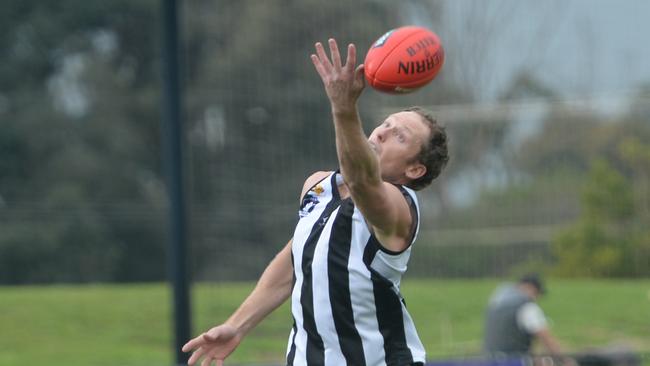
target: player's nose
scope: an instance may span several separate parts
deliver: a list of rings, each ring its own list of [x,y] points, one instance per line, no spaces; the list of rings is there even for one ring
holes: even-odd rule
[[[387,130],[384,128],[380,127],[377,131],[377,140],[380,142],[384,142],[386,138]]]

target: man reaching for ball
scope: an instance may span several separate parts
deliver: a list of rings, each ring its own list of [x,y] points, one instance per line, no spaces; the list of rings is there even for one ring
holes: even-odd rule
[[[329,39],[330,58],[320,43],[316,43],[316,54],[310,56],[322,80],[331,105],[340,171],[314,173],[304,182],[299,213],[300,218],[292,238],[267,267],[254,290],[226,322],[212,328],[186,343],[182,350],[193,353],[188,361],[191,366],[203,357],[202,366],[208,366],[215,360],[217,366],[237,347],[245,335],[270,313],[290,297],[294,323],[288,340],[287,365],[424,365],[425,352],[399,290],[401,277],[406,269],[411,249],[419,227],[419,209],[415,191],[428,186],[439,174],[448,161],[446,133],[431,116],[419,108],[411,108],[391,115],[366,138],[357,110],[357,101],[364,89],[363,65],[356,66],[356,50],[353,44],[348,46],[346,61],[343,65],[336,41]]]

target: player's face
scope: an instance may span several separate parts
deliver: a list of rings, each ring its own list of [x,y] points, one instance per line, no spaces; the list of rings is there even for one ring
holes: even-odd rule
[[[386,181],[398,184],[404,184],[414,179],[413,174],[420,176],[424,174],[426,170],[420,172],[422,165],[414,159],[419,153],[424,143],[428,139],[431,132],[429,127],[419,114],[409,111],[394,113],[384,120],[371,134],[368,140],[371,147],[378,156],[382,177]]]

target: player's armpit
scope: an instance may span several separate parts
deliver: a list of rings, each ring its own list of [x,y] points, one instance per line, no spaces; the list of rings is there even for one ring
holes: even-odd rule
[[[370,187],[358,190],[351,189],[351,194],[355,204],[363,214],[375,235],[382,245],[387,249],[392,251],[399,252],[407,248],[410,243],[412,223],[413,219],[409,205],[401,191],[395,186],[389,183],[384,182],[379,186],[374,188]]]

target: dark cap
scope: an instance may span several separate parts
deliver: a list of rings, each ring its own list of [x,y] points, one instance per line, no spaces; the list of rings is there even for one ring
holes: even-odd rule
[[[546,289],[543,282],[541,278],[538,274],[534,273],[530,273],[523,276],[519,279],[519,283],[524,284],[529,284],[536,288],[540,295],[546,293]]]

